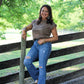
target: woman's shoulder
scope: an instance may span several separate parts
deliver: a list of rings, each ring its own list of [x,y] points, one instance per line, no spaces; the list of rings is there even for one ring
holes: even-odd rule
[[[56,26],[57,28],[57,24],[54,22],[52,22],[52,26]]]
[[[57,27],[57,24],[54,22],[52,22],[51,26],[50,26],[52,30],[54,27]]]
[[[38,19],[36,19],[31,22],[34,23],[38,21]]]

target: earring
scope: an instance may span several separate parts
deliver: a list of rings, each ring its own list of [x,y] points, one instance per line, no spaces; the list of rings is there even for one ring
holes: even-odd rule
[[[50,19],[50,16],[48,16],[47,19]]]

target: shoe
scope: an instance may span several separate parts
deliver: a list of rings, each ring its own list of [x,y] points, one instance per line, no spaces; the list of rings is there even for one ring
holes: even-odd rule
[[[33,83],[37,84],[38,82],[38,80],[34,80],[36,81]]]
[[[37,84],[38,82],[38,80],[36,80],[31,84]]]

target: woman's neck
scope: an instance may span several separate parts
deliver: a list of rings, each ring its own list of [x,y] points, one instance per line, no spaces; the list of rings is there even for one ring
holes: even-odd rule
[[[48,20],[46,18],[42,18],[42,20]]]
[[[47,19],[42,19],[42,21],[47,21]]]

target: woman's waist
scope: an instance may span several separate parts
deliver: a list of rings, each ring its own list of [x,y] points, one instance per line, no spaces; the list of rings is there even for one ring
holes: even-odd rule
[[[37,38],[39,39],[34,39],[34,44],[36,45],[40,45],[39,42],[38,44],[38,40],[43,39],[47,39],[45,38]],[[41,45],[44,45],[44,44],[47,45],[51,45],[51,42],[46,42],[42,44]]]
[[[46,39],[51,38],[49,37],[45,36],[47,37],[41,36],[39,37],[33,37],[34,42],[35,40]]]

